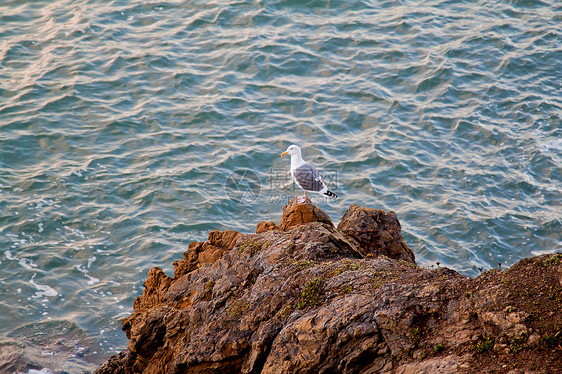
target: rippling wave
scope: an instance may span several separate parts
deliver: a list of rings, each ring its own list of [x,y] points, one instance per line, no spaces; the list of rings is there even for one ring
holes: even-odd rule
[[[555,1],[429,2],[399,1],[220,1],[134,1],[58,0],[29,2],[5,1],[0,5],[0,243],[0,334],[25,347],[30,358],[38,343],[46,354],[38,365],[70,373],[90,368],[126,345],[119,320],[128,314],[150,267],[159,266],[171,275],[173,263],[193,240],[204,240],[208,230],[230,228],[252,233],[258,221],[279,219],[283,203],[298,192],[286,178],[287,160],[278,156],[291,143],[300,144],[305,158],[325,172],[340,200],[318,202],[336,221],[351,203],[398,212],[404,236],[422,267],[442,264],[472,277],[491,267],[508,266],[522,258],[561,249],[562,89],[561,5]],[[252,169],[261,181],[257,199],[234,200],[225,183],[231,172]],[[79,344],[58,346],[32,340],[47,325],[47,330],[68,329]],[[61,368],[61,357],[73,363]]]

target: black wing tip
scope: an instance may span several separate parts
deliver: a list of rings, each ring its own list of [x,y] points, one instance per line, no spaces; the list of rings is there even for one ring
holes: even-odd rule
[[[330,197],[338,198],[338,195],[337,195],[329,190],[324,193],[324,194]]]

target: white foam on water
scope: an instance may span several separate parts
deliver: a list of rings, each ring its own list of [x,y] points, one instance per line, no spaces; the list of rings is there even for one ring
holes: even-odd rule
[[[44,368],[40,370],[32,369],[31,369],[26,373],[22,372],[18,372],[18,374],[55,374],[50,369]]]
[[[96,256],[92,256],[88,261],[87,266],[87,268],[90,268],[91,264],[96,260]]]
[[[92,285],[99,282],[99,279],[94,277],[90,276],[87,269],[82,265],[75,265],[76,269],[82,273],[88,278],[88,282],[87,283],[88,285]]]
[[[25,268],[25,269],[32,270],[35,268],[37,268],[37,266],[32,260],[25,258],[23,258],[19,260],[19,265]]]
[[[13,255],[12,255],[11,251],[7,250],[6,249],[5,254],[5,255],[8,260],[17,261],[19,265],[28,270],[32,270],[38,267],[31,259],[25,258],[21,258],[21,259]]]
[[[87,167],[90,165],[88,164],[92,161],[89,161],[83,166],[67,174],[67,176],[75,175],[76,176],[81,177],[84,175],[82,174],[87,172]]]
[[[560,139],[553,139],[543,143],[543,148],[547,150],[558,151],[562,151],[562,140]]]
[[[39,284],[34,281],[36,274],[33,274],[32,279],[31,277],[30,284],[32,284],[38,291],[31,297],[33,298],[50,297],[55,297],[59,295],[58,291],[47,285],[43,285]]]
[[[72,228],[68,226],[64,226],[65,229],[69,231],[74,235],[83,239],[86,239],[85,235],[80,230]]]

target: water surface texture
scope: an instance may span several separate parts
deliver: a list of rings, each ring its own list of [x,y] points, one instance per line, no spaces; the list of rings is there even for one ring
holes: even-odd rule
[[[302,146],[304,158],[319,167],[329,187],[341,197],[335,203],[327,199],[314,200],[337,222],[351,203],[397,212],[405,240],[423,267],[447,266],[471,277],[491,268],[510,266],[522,258],[561,250],[562,75],[562,4],[556,0],[524,1],[148,1],[45,0],[29,2],[5,0],[0,5],[0,343],[21,345],[37,371],[85,373],[127,345],[120,319],[131,313],[134,298],[142,293],[142,283],[151,267],[161,266],[169,276],[190,241],[203,240],[211,229],[253,232],[259,220],[279,220],[286,199],[299,193],[287,178],[289,160],[279,156],[292,142]]]

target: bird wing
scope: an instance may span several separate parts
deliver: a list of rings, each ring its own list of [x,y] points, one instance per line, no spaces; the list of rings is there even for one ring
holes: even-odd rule
[[[319,173],[312,165],[306,163],[294,169],[293,176],[298,185],[305,190],[310,191],[319,192],[325,187],[322,181],[321,177]]]

